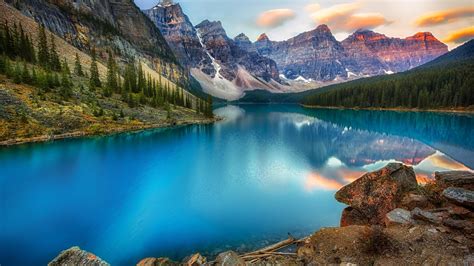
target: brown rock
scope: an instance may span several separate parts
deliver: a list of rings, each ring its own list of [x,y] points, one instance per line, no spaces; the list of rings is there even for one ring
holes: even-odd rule
[[[204,265],[207,261],[207,259],[200,254],[199,253],[195,253],[195,254],[189,256],[184,259],[184,264],[188,266],[197,266]]]
[[[474,190],[474,173],[467,171],[448,171],[444,172],[436,172],[435,175],[436,182],[442,187],[444,188],[451,187],[458,187],[471,190]]]
[[[421,210],[420,208],[416,208],[411,211],[411,213],[413,218],[421,220],[427,222],[436,224],[440,224],[442,221],[441,217],[434,213],[427,211]]]
[[[425,208],[429,206],[430,204],[426,196],[413,193],[408,193],[407,195],[403,197],[401,204],[401,206],[410,210],[414,209],[416,207]]]
[[[385,215],[399,205],[405,194],[417,187],[416,177],[412,167],[406,166],[399,163],[392,163],[379,170],[374,172],[368,173],[351,183],[345,186],[338,191],[335,196],[338,201],[349,205],[363,214],[371,224],[383,224],[385,219]]]
[[[465,206],[470,208],[474,208],[474,191],[463,189],[464,188],[449,187],[443,191],[442,195],[447,199],[455,204]]]
[[[78,247],[73,247],[63,251],[52,261],[48,263],[48,266],[63,266],[76,265],[99,266],[106,266],[110,265],[95,255],[86,251],[82,250]]]
[[[340,225],[341,227],[353,225],[366,225],[369,223],[367,217],[362,213],[356,209],[355,209],[351,207],[346,207],[343,211],[341,215]]]
[[[245,266],[245,261],[241,258],[239,256],[236,252],[232,251],[221,252],[216,258],[215,261],[215,265],[220,266]]]
[[[180,264],[178,263],[173,261],[168,258],[145,258],[138,263],[137,266],[177,266]]]

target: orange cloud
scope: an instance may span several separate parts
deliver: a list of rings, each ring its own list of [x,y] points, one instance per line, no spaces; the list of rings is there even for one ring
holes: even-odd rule
[[[456,21],[462,18],[474,16],[474,7],[464,7],[462,8],[458,8],[454,9],[444,10],[434,12],[423,15],[416,20],[415,24],[418,26],[430,26],[448,23]]]
[[[305,5],[305,10],[310,13],[318,12],[317,11],[321,8],[319,4],[315,3],[314,4],[310,4],[306,6]]]
[[[474,26],[470,27],[458,30],[459,31],[452,32],[443,40],[444,42],[453,43],[463,43],[470,40],[474,38]]]
[[[262,13],[261,13],[257,19],[257,25],[261,27],[272,28],[278,27],[279,26],[292,19],[296,16],[294,11],[290,9],[272,9],[274,10],[269,10]]]
[[[340,4],[332,6],[328,8],[318,10],[311,14],[311,18],[318,24],[327,24],[334,32],[351,32],[360,29],[372,29],[382,25],[386,25],[392,23],[379,13],[356,13],[361,7],[360,3],[348,3],[344,4]]]
[[[385,19],[383,15],[379,13],[366,13],[362,14],[355,14],[350,17],[349,18],[346,22],[344,26],[345,29],[349,30],[366,29],[370,29],[378,27],[378,26],[390,24],[390,22],[389,21]]]

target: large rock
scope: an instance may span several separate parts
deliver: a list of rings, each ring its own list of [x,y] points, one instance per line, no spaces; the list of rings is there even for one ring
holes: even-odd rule
[[[400,163],[390,163],[385,167],[377,171],[366,174],[350,184],[346,185],[337,192],[335,196],[338,201],[349,205],[363,214],[368,219],[368,223],[373,224],[384,224],[386,214],[397,207],[407,192],[417,188],[417,183],[415,174],[412,167],[406,166]]]
[[[368,224],[368,220],[366,216],[361,212],[360,211],[349,206],[344,209],[341,215],[340,224],[341,228],[342,227],[353,225],[366,225]]]
[[[393,210],[386,214],[386,218],[385,225],[388,226],[399,224],[411,224],[415,222],[412,218],[411,212],[407,210],[399,208],[397,208]]]
[[[435,178],[438,185],[445,188],[450,187],[460,187],[465,189],[474,190],[474,173],[467,171],[448,171],[444,172],[436,172],[435,174]]]
[[[76,246],[63,251],[53,260],[47,266],[68,266],[75,265],[96,266],[103,266],[110,265],[95,255],[86,251],[82,250]]]
[[[435,224],[440,224],[442,221],[442,217],[432,212],[421,210],[420,208],[416,208],[411,211],[412,216],[417,219],[427,222]]]
[[[216,257],[215,261],[215,265],[220,266],[245,266],[245,261],[241,258],[239,256],[236,252],[232,251],[228,251],[221,253]]]
[[[138,266],[177,266],[180,264],[178,263],[173,261],[168,258],[144,258],[146,259],[142,259],[137,265]]]
[[[198,252],[187,257],[183,260],[183,264],[187,266],[198,266],[206,264],[207,261],[206,257],[204,257],[200,254]]]
[[[464,189],[462,188],[450,187],[446,189],[445,189],[442,194],[445,198],[454,203],[460,205],[465,206],[470,208],[474,208],[474,191]]]

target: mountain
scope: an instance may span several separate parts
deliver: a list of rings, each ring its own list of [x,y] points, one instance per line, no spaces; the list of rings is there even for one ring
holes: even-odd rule
[[[457,108],[472,108],[474,103],[474,60],[474,39],[432,61],[408,71],[398,74],[360,79],[355,81],[330,86],[316,90],[304,99],[304,103],[308,105],[325,106],[333,106],[367,108],[417,108],[424,109]]]
[[[173,51],[180,63],[184,66],[189,68],[194,67],[199,68],[208,75],[214,75],[215,71],[212,65],[212,62],[201,44],[196,30],[184,12],[179,4],[165,3],[159,3],[153,8],[143,11],[159,29]]]
[[[266,34],[262,34],[250,47],[247,42],[238,42],[243,49],[256,50],[261,55],[275,60],[284,78],[291,80],[300,80],[310,82],[321,81],[325,83],[332,82],[339,82],[357,78],[405,71],[434,59],[448,51],[447,46],[439,41],[430,33],[418,33],[405,39],[393,38],[368,30],[358,30],[341,42],[336,40],[327,25],[320,25],[316,29],[298,35],[285,41],[271,41]]]
[[[237,44],[240,40],[229,39],[220,21],[210,21],[206,20],[197,25],[193,26],[188,17],[184,14],[180,5],[169,1],[162,1],[154,7],[143,11],[159,29],[176,55],[181,64],[188,68],[193,76],[200,84],[205,92],[217,97],[225,99],[239,99],[245,90],[262,89],[273,91],[282,91],[290,89],[280,83],[279,71],[274,61],[258,54],[250,49],[243,49]],[[244,35],[242,35],[243,40],[245,41]]]
[[[343,47],[334,37],[329,29],[326,25],[320,25],[314,30],[300,34],[297,36],[286,41],[278,42],[270,41],[267,35],[263,34],[258,38],[254,45],[260,55],[267,56],[275,61],[280,69],[280,71],[285,78],[293,80],[299,78],[303,78],[307,80],[331,81],[339,77],[346,77],[347,73],[346,68],[355,64],[346,55]]]
[[[161,33],[139,9],[132,0],[104,0],[100,1],[78,0],[23,0],[19,1],[13,0],[6,0],[7,3],[13,4],[25,15],[35,19],[56,34],[82,50],[95,46],[100,47],[108,46],[125,54],[133,55],[138,53],[153,57],[157,57],[171,62],[175,60],[173,55]]]
[[[375,75],[384,73],[392,73],[405,71],[428,62],[445,53],[448,51],[447,46],[438,40],[430,32],[421,32],[404,39],[396,38],[390,38],[384,35],[368,30],[358,30],[341,42],[342,45],[350,57],[357,61],[362,68],[357,71],[364,75]]]

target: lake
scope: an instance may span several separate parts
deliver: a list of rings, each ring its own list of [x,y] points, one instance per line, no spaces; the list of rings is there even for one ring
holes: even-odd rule
[[[400,161],[414,166],[419,182],[433,178],[433,171],[474,169],[474,116],[466,114],[446,114],[421,112],[365,111],[317,109],[305,109],[296,105],[229,105],[215,109],[215,114],[225,117],[223,121],[210,125],[189,126],[102,137],[94,137],[0,148],[0,265],[45,265],[63,250],[76,245],[97,255],[114,265],[131,265],[146,257],[168,256],[178,260],[193,252],[211,255],[230,249],[245,251],[286,238],[288,233],[298,237],[312,233],[321,227],[338,225],[343,205],[334,200],[335,191],[368,171],[376,170],[393,161]]]

